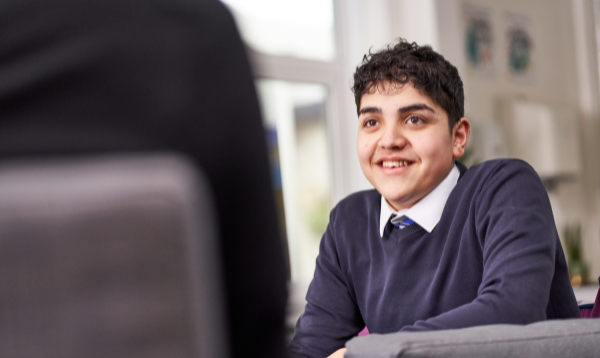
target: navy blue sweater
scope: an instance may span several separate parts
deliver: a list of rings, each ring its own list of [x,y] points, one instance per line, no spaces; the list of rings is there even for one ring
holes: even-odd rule
[[[415,223],[402,230],[394,229],[389,237],[382,239],[379,234],[380,194],[374,190],[355,193],[342,200],[331,212],[329,225],[322,239],[314,277],[308,291],[305,311],[297,323],[294,337],[288,348],[291,357],[324,357],[343,347],[345,342],[367,326],[371,333],[449,329],[499,323],[526,324],[547,319],[580,317],[554,221],[549,200],[543,184],[533,169],[523,161],[503,159],[486,162],[468,169],[458,162],[461,176],[446,203],[441,219],[430,235]]]

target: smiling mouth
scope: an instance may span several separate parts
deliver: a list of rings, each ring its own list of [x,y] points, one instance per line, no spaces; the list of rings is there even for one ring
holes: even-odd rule
[[[383,167],[386,168],[404,167],[405,166],[411,165],[413,162],[409,161],[383,161],[382,164]]]

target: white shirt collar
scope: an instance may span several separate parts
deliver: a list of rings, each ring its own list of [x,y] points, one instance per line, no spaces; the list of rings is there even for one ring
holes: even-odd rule
[[[380,223],[380,236],[383,237],[384,230],[391,214],[404,215],[411,219],[429,233],[431,233],[441,218],[442,213],[446,202],[450,194],[456,185],[460,176],[460,172],[455,163],[451,171],[441,183],[429,193],[409,209],[405,209],[397,212],[391,208],[383,196],[381,198]]]

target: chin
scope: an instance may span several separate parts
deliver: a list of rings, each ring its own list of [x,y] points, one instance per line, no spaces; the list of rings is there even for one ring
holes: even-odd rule
[[[399,195],[397,191],[379,191],[384,198],[390,203],[395,203],[400,204],[406,201],[406,197],[400,194]]]

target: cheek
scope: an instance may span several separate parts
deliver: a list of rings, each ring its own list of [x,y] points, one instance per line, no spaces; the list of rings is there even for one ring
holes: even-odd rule
[[[369,143],[363,140],[359,137],[357,141],[357,151],[359,163],[362,173],[370,182],[371,178],[371,166],[370,164],[371,160],[371,156],[369,148]]]
[[[371,147],[369,142],[363,138],[359,137],[357,140],[357,150],[358,156],[361,162],[362,161],[367,160],[367,162],[372,154],[372,152]]]
[[[445,162],[451,160],[453,151],[451,139],[447,134],[443,136],[443,133],[435,133],[429,135],[420,142],[420,154],[422,158],[427,158],[431,165],[443,166]]]

